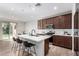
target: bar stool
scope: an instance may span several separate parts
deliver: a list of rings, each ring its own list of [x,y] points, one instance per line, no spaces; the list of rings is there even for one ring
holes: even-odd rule
[[[16,40],[17,44],[18,54],[19,57],[20,51],[21,49],[22,51],[22,43],[23,41],[19,39],[19,36]]]
[[[24,47],[25,47],[23,51],[23,56],[26,49],[27,49],[28,53],[28,55],[32,52],[36,55],[35,44],[29,43],[26,41],[23,42]],[[31,50],[32,46],[34,50],[35,51],[31,51]]]
[[[16,51],[17,43],[16,42],[16,38],[14,37],[12,38],[13,40],[10,53],[13,53],[13,51]]]
[[[17,38],[13,37],[13,43],[12,48],[13,50],[16,46],[16,39]]]

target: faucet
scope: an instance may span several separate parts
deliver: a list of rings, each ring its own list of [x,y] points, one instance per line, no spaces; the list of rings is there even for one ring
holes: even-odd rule
[[[32,36],[35,35],[36,32],[34,28],[33,30],[32,28],[31,33]]]
[[[68,34],[68,32],[66,31],[64,31],[64,34]]]

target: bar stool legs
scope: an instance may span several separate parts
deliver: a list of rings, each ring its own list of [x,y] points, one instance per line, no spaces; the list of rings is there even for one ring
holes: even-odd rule
[[[27,52],[28,56],[30,56],[32,52],[33,56],[35,53],[35,57],[37,55],[36,52],[35,46],[31,46],[33,47],[27,47],[23,50],[23,54],[21,55],[24,55],[24,53],[26,50],[27,48]],[[34,49],[31,49],[32,48]]]
[[[37,56],[36,50],[35,46],[33,46],[35,55]]]
[[[22,45],[20,44],[18,44],[18,51],[17,49],[18,53],[18,57],[19,56],[22,49]]]
[[[11,48],[10,55],[15,51],[16,51],[16,47],[17,45],[15,41],[11,44]]]

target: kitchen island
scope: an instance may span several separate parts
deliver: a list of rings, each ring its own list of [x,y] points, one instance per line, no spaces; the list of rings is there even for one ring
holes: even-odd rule
[[[53,36],[49,35],[40,35],[36,36],[26,35],[18,35],[18,36],[21,40],[30,42],[34,44],[35,44],[36,51],[36,55],[39,56],[43,56],[47,54],[49,50],[49,39]]]

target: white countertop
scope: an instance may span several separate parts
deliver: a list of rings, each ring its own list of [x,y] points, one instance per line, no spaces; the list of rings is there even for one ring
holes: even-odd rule
[[[18,37],[28,40],[30,40],[34,41],[39,42],[43,40],[47,39],[51,37],[51,35],[41,35],[36,37],[36,36],[24,35],[18,35]]]
[[[54,34],[52,35],[64,36],[70,36],[71,37],[73,35],[66,35],[58,34]]]
[[[72,35],[67,35],[63,34],[65,35],[59,34],[54,34],[52,35],[64,36],[72,37]],[[74,35],[74,37],[79,37],[79,35]]]
[[[49,38],[53,36],[54,35],[62,36],[66,36],[71,37],[73,35],[61,35],[57,34],[49,35],[43,35],[35,36],[31,36],[27,34],[25,35],[18,35],[18,37],[28,40],[33,40],[31,41],[39,42]],[[78,35],[73,36],[75,37],[79,37]]]

